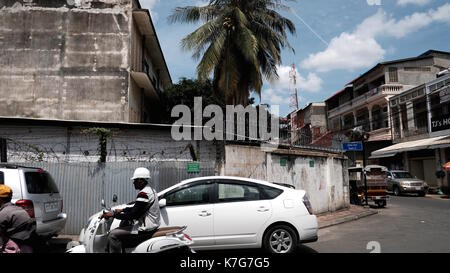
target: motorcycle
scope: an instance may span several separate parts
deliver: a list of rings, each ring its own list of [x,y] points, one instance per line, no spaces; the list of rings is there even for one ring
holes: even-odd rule
[[[121,205],[111,208],[107,208],[103,199],[102,202],[103,211],[97,213],[90,217],[86,226],[80,233],[79,242],[73,241],[68,243],[66,249],[66,253],[108,253],[107,249],[108,235],[110,231],[120,226],[122,220],[111,218],[102,218],[101,215],[107,212],[111,212],[117,209],[122,209],[133,204]],[[130,245],[125,242],[124,249],[124,253],[158,253],[162,252],[189,253],[195,253],[189,246],[193,244],[193,240],[184,232],[187,226],[181,227],[169,227],[159,228],[154,232],[152,232],[145,236],[136,244],[136,242]],[[114,194],[113,203],[118,199]]]

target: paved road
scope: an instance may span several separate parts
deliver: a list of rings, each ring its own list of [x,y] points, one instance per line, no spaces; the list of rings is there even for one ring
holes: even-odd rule
[[[418,253],[441,252],[450,253],[450,200],[440,200],[411,196],[403,196],[399,197],[391,196],[386,209],[379,209],[379,213],[375,215],[355,221],[319,230],[319,242],[308,244],[301,249],[305,252],[314,252],[325,253],[329,252],[346,253],[370,253],[374,248],[367,249],[367,244],[372,241],[379,242],[382,253]]]
[[[326,228],[319,230],[319,241],[301,246],[298,253],[370,253],[372,249],[367,250],[367,244],[372,241],[380,242],[381,252],[392,253],[418,252],[422,253],[433,252],[441,252],[450,253],[450,200],[441,200],[412,196],[403,196],[399,197],[391,196],[387,208],[379,209],[377,214],[354,221]],[[58,244],[54,243],[49,247],[48,252],[55,253],[65,252],[65,246],[68,241],[59,240]],[[260,252],[259,250],[238,250],[240,254]],[[221,252],[225,253],[236,254],[236,250]],[[201,253],[216,253],[213,251],[207,251]]]

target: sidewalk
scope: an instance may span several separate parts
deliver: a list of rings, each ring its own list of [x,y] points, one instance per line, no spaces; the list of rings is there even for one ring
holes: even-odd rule
[[[319,229],[352,221],[365,217],[379,213],[376,209],[365,208],[361,206],[352,205],[348,208],[333,212],[326,213],[317,215]]]
[[[443,200],[450,200],[450,196],[448,195],[431,194],[428,194],[424,197],[429,198]]]

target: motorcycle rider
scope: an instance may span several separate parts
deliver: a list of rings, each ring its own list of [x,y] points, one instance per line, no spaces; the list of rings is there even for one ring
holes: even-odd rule
[[[4,252],[9,253],[31,253],[32,249],[29,242],[36,229],[36,223],[35,219],[30,217],[24,209],[13,204],[11,202],[13,192],[11,188],[5,185],[0,185],[0,253]]]
[[[139,190],[136,201],[131,208],[117,209],[113,212],[109,212],[103,213],[102,218],[107,218],[112,217],[123,221],[118,228],[111,231],[108,237],[109,249],[109,253],[121,253],[123,244],[133,244],[140,241],[143,237],[148,237],[149,233],[154,232],[160,225],[160,210],[157,196],[155,191],[149,186],[150,172],[147,168],[136,168],[132,179],[135,189]]]

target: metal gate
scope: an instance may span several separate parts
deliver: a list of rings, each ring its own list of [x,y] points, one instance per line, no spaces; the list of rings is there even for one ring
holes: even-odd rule
[[[107,204],[111,203],[112,195],[117,193],[118,199],[118,204],[127,203],[135,200],[137,192],[134,188],[130,179],[136,167],[145,167],[149,169],[151,173],[151,186],[160,191],[189,178],[214,175],[216,174],[216,167],[214,162],[200,162],[200,171],[193,173],[187,173],[187,162],[183,161],[160,161],[158,162],[121,162],[99,163],[49,163],[45,162],[17,163],[18,165],[42,168],[50,173],[54,179],[58,187],[63,198],[64,206],[64,211],[68,216],[66,225],[64,229],[61,233],[73,235],[78,234],[86,223],[89,216],[101,210],[101,200],[104,199]]]

